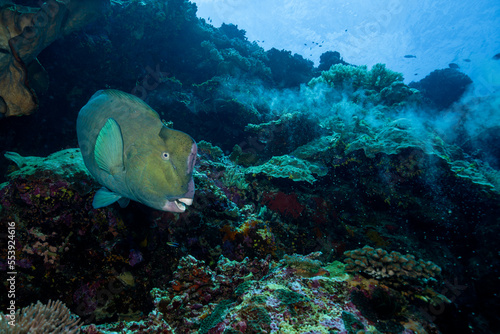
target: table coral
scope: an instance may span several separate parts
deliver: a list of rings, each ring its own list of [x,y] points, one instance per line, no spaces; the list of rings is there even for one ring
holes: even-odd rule
[[[292,180],[297,182],[304,181],[311,184],[318,180],[312,175],[314,174],[320,177],[326,175],[328,171],[326,167],[319,163],[313,163],[294,157],[287,155],[277,156],[273,157],[268,161],[262,165],[247,168],[245,171],[246,174],[261,174],[273,178],[283,178]]]

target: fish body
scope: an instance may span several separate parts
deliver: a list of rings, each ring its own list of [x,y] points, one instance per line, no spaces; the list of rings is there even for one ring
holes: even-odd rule
[[[193,139],[185,133],[168,128],[160,119],[158,114],[144,102],[135,96],[116,90],[100,90],[94,94],[85,106],[80,110],[77,121],[77,135],[84,162],[88,170],[103,187],[95,195],[93,203],[94,208],[104,207],[117,201],[124,207],[131,199],[156,209],[174,212],[184,212],[187,205],[192,205],[195,189],[192,174],[197,152],[197,146]]]

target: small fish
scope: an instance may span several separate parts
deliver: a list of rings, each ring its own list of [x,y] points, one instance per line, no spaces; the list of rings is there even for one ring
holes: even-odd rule
[[[414,55],[405,55],[404,58],[416,58],[416,56]]]
[[[496,54],[491,58],[494,60],[500,60],[500,53]]]
[[[449,66],[449,68],[455,69],[459,69],[460,68],[458,64],[454,63],[450,63]]]
[[[176,242],[167,242],[166,244],[171,247],[177,247],[180,245]]]
[[[117,201],[123,207],[127,205],[130,199],[137,201],[155,209],[174,212],[184,212],[187,205],[192,205],[195,189],[192,173],[197,154],[197,146],[193,139],[185,133],[168,128],[160,119],[158,114],[145,103],[135,96],[116,90],[100,90],[94,94],[85,106],[80,110],[77,121],[77,135],[84,162],[89,171],[103,187],[96,194],[93,201],[93,208],[104,207]]]

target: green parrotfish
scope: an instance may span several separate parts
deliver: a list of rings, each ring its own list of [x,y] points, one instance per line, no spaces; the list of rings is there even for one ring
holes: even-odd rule
[[[80,110],[77,121],[77,135],[84,162],[89,171],[103,187],[96,192],[93,202],[93,208],[104,207],[117,201],[122,207],[127,205],[130,199],[159,210],[175,212],[184,212],[187,205],[192,205],[195,189],[192,175],[197,153],[196,142],[187,134],[167,127],[160,119],[158,113],[137,97],[117,90],[100,90],[93,95],[85,106]]]

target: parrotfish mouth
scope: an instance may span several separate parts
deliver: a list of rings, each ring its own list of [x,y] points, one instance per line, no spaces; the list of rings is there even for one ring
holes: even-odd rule
[[[166,211],[175,212],[184,212],[186,209],[186,205],[188,206],[192,204],[194,199],[190,198],[180,198],[172,201],[171,200],[167,200],[165,204],[162,208],[162,210]]]
[[[193,199],[195,191],[195,187],[193,178],[192,177],[188,184],[188,188],[187,192],[183,196],[185,197],[177,198],[168,198],[162,208],[163,211],[179,212],[183,212],[186,210],[186,206],[190,206],[193,202]]]

